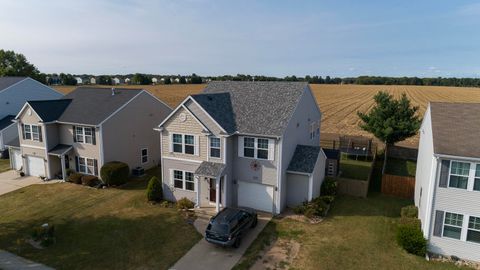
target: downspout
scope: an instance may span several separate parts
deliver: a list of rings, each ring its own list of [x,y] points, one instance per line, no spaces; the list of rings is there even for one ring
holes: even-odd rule
[[[278,162],[277,179],[277,183],[278,189],[276,193],[277,197],[276,196],[277,205],[275,210],[276,214],[280,214],[281,210],[281,206],[282,178],[283,173],[282,170],[282,159],[283,141],[281,136],[278,142],[278,150],[279,148],[278,155]]]
[[[430,185],[428,194],[427,199],[428,197],[427,203],[428,209],[426,214],[426,219],[428,219],[428,222],[426,222],[427,227],[426,234],[425,236],[427,240],[430,238],[430,234],[432,225],[433,209],[434,200],[433,196],[436,194],[437,180],[439,177],[438,172],[439,174],[439,159],[440,158],[436,157],[433,161],[435,164],[435,166],[432,166],[430,177],[434,179],[430,179]]]

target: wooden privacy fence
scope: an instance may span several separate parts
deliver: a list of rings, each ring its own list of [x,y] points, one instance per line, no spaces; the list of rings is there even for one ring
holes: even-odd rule
[[[387,174],[383,174],[381,188],[381,192],[385,194],[390,195],[401,197],[409,199],[413,199],[415,190],[415,177],[400,176]]]

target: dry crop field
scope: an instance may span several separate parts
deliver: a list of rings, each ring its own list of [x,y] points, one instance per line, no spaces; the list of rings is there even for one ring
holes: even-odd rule
[[[371,136],[369,134],[358,127],[359,119],[356,113],[358,111],[364,112],[370,109],[373,105],[373,96],[379,91],[384,90],[389,92],[398,98],[404,91],[414,104],[420,107],[419,112],[422,116],[429,101],[466,102],[480,102],[480,88],[439,87],[421,86],[362,85],[318,85],[313,84],[311,88],[323,113],[322,126],[322,133],[328,133]],[[149,85],[147,86],[118,86],[124,88],[143,88],[149,91],[173,107],[182,101],[189,94],[199,93],[206,85]],[[75,88],[70,86],[59,86],[55,88],[66,94]],[[408,140],[406,143],[415,146],[419,138],[415,137]]]

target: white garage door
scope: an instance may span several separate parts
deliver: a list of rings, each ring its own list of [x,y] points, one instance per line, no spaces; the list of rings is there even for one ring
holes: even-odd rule
[[[22,159],[20,150],[13,150],[11,151],[12,155],[13,169],[18,170],[23,166],[23,161]]]
[[[238,205],[241,207],[247,207],[271,213],[273,210],[273,187],[271,186],[253,183],[240,181],[238,183]]]
[[[34,157],[30,156],[27,156],[27,175],[34,176],[46,176],[45,173],[45,169],[44,162],[43,158]]]

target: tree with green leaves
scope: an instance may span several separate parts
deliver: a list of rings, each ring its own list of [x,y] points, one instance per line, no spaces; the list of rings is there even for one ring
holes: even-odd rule
[[[0,49],[0,77],[5,76],[21,76],[30,77],[43,83],[46,83],[46,74],[40,73],[38,69],[32,64],[27,61],[26,57],[22,54],[16,53],[13,51],[9,51]]]
[[[380,91],[373,97],[376,104],[368,113],[356,112],[362,121],[359,126],[364,130],[371,133],[385,144],[384,162],[382,170],[382,175],[385,171],[387,160],[387,152],[388,146],[400,141],[402,141],[416,134],[421,124],[421,119],[417,116],[418,106],[412,106],[405,93],[402,94],[401,98],[397,100],[391,95],[386,92]]]
[[[132,77],[132,80],[133,84],[142,85],[146,85],[150,84],[150,80],[145,74],[137,73]]]

